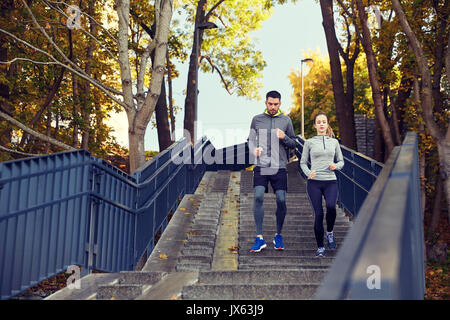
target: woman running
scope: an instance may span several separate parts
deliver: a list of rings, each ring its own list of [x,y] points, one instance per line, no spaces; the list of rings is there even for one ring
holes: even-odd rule
[[[307,191],[315,216],[314,228],[315,236],[318,248],[316,252],[316,257],[325,257],[322,199],[323,195],[326,203],[327,240],[329,249],[334,251],[337,247],[333,232],[336,216],[336,205],[338,190],[336,176],[334,171],[342,169],[344,165],[343,155],[338,140],[334,138],[333,132],[328,123],[328,118],[325,113],[319,112],[314,118],[314,126],[317,132],[317,135],[305,141],[302,156],[300,162],[301,168],[308,178],[307,183]],[[309,157],[311,161],[311,169],[309,169],[307,163]]]

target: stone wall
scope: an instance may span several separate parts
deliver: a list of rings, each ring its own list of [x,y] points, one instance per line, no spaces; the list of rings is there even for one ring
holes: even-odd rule
[[[375,129],[375,119],[368,118],[364,115],[355,114],[355,126],[357,147],[357,151],[369,157],[374,158],[374,151]]]

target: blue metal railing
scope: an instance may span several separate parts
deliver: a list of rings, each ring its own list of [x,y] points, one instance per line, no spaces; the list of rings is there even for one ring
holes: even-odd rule
[[[155,233],[166,228],[169,212],[175,210],[181,197],[185,194],[194,192],[205,171],[230,170],[241,170],[253,164],[247,142],[222,149],[215,149],[209,140],[204,137],[193,146],[184,139],[179,141],[137,170],[131,176],[82,150],[14,161],[0,163],[0,299],[6,299],[64,270],[71,265],[79,265],[88,270],[94,269],[109,272],[135,269],[138,263],[153,250]],[[409,154],[414,151],[414,165],[406,171],[394,171],[373,160],[342,146],[345,163],[343,170],[337,172],[340,206],[356,217],[360,211],[362,216],[356,220],[367,222],[355,232],[365,233],[372,220],[366,221],[367,203],[378,203],[377,197],[382,195],[371,190],[382,182],[378,176],[387,171],[392,172],[398,179],[412,175],[417,178],[418,171],[412,168],[417,164],[417,140],[401,147],[416,149],[402,152]],[[415,256],[419,251],[420,238],[413,238],[421,232],[421,225],[416,216],[401,215],[405,225],[397,224],[406,230],[408,225],[414,230],[402,233],[402,248],[409,249],[401,252],[403,270],[411,271],[407,264],[413,262],[416,277],[424,276]],[[397,189],[408,197],[407,210],[416,210],[419,197],[415,195],[417,184],[410,182],[408,190]],[[345,245],[361,254],[359,241],[346,241],[341,251],[349,252]],[[300,160],[304,141],[297,135],[296,155]],[[350,262],[340,254],[337,258],[350,271]],[[408,239],[416,243],[411,248],[405,243]],[[398,154],[399,150],[395,148],[393,154]],[[402,290],[407,287],[402,283]],[[337,273],[341,276],[347,273]]]
[[[406,137],[402,146],[395,147],[361,208],[355,223],[346,238],[316,297],[318,299],[423,299],[425,292],[425,272],[423,226],[421,208],[417,133],[409,132]]]
[[[192,155],[201,154],[209,142],[204,136],[192,147],[185,138],[179,141],[137,170],[130,176],[103,160],[94,157],[84,150],[60,153],[38,157],[0,163],[0,299],[7,299],[46,279],[66,270],[71,265],[80,265],[86,272],[93,269],[109,272],[134,269],[140,259],[153,250],[155,233],[166,228],[169,211],[174,211],[184,194],[194,192],[206,169],[205,164],[177,163],[174,159],[172,151],[178,149]]]
[[[339,206],[347,211],[352,215],[356,217],[374,182],[383,168],[383,164],[376,161],[360,153],[341,145],[341,149],[343,154],[345,164],[342,170],[335,170],[338,184],[338,200]],[[297,145],[295,152],[299,160],[299,166],[300,166],[300,159],[303,151],[304,139],[300,136],[296,136]],[[299,170],[304,179],[307,179],[300,167]],[[310,162],[308,159],[308,163],[310,166]]]

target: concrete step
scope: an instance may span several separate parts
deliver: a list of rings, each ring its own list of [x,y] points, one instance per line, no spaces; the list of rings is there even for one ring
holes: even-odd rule
[[[315,257],[314,254],[305,256],[294,256],[290,257],[288,256],[284,257],[276,256],[265,256],[256,254],[254,255],[243,255],[238,257],[239,267],[241,264],[254,265],[266,265],[267,269],[276,268],[282,265],[291,265],[324,266],[329,266],[333,263],[334,258],[328,256],[324,257]],[[326,251],[326,256],[328,253]]]
[[[294,269],[290,270],[259,270],[255,271],[249,270],[223,271],[203,271],[199,273],[198,283],[203,284],[260,284],[264,281],[264,284],[278,284],[287,283],[291,284],[314,283],[320,283],[326,274],[327,270],[323,269],[309,269],[297,270]]]
[[[283,224],[282,235],[290,233],[301,232],[313,230],[314,226],[314,222],[307,222],[309,223],[293,224]],[[249,222],[241,222],[239,228],[239,232],[255,232],[255,223]],[[334,229],[333,227],[333,232],[337,233],[340,232],[347,232],[352,227],[348,225],[335,224]],[[275,222],[273,223],[269,223],[263,224],[263,231],[269,232],[270,231],[276,232]]]
[[[187,237],[188,241],[192,239],[206,241],[215,241],[216,236],[214,230],[211,232],[211,230],[209,230],[210,232],[205,232],[202,234],[196,233],[199,232],[195,229],[193,230],[191,230]]]
[[[273,245],[269,245],[264,249],[257,253],[253,253],[249,250],[239,250],[240,257],[256,257],[254,256],[263,257],[272,257],[281,259],[297,257],[303,256],[314,257],[316,252],[317,248],[309,249],[299,249],[285,248],[285,250],[274,250]],[[326,250],[326,256],[330,257],[334,257],[337,255],[336,250]]]
[[[201,266],[209,265],[210,267],[212,260],[212,256],[207,256],[189,255],[184,255],[178,258],[177,267],[178,267],[182,265],[203,265]]]
[[[183,263],[177,264],[176,269],[177,272],[196,272],[204,270],[210,270],[211,268],[211,264],[209,263],[192,263],[187,262]]]
[[[313,218],[314,216],[313,211],[311,210],[306,210],[302,211],[296,210],[289,210],[289,208],[286,212],[286,217],[290,216],[291,217],[295,217],[302,218],[309,217]],[[248,208],[244,209],[240,208],[240,212],[239,210],[240,215],[244,217],[247,216],[251,217],[254,213],[253,208]],[[276,211],[276,208],[264,208],[264,214],[271,215],[275,215]],[[323,212],[326,213],[326,211]]]
[[[213,248],[209,247],[197,248],[186,247],[182,250],[182,254],[188,256],[212,256],[213,254]]]
[[[203,240],[199,238],[194,238],[196,237],[192,238],[186,242],[183,249],[188,247],[191,248],[196,246],[205,247],[214,248],[215,244],[215,241],[211,241]]]
[[[315,239],[311,239],[310,241],[302,242],[284,242],[285,251],[286,250],[290,249],[295,250],[317,250],[317,245]],[[252,246],[253,246],[254,242],[253,240],[250,242],[239,242],[240,249],[241,255],[243,251],[249,251]],[[275,251],[273,247],[273,242],[272,244],[271,239],[267,244],[267,248],[262,250],[273,250]],[[341,246],[343,241],[337,241],[337,249]],[[327,250],[326,243],[324,241],[325,247]]]
[[[297,234],[283,234],[283,243],[303,242],[308,241],[315,240],[314,230],[306,230],[302,232]],[[255,231],[247,232],[240,232],[239,237],[239,241],[244,243],[249,242],[254,242],[255,238]],[[334,231],[335,239],[344,239],[347,232]],[[264,236],[266,241],[271,243],[273,239],[274,232],[271,233]]]
[[[128,271],[121,271],[119,274],[120,278],[119,279],[119,284],[124,284],[147,285],[152,285],[156,283],[162,279],[167,276],[167,272],[160,272]]]
[[[155,284],[164,278],[168,274],[165,272],[155,272],[133,271],[121,271],[119,274],[119,278],[113,283],[105,285],[100,285],[97,290],[96,300],[108,300],[112,299],[119,300],[131,300],[141,295],[144,288],[148,288]]]
[[[258,285],[253,284],[227,285],[204,285],[199,284],[195,285],[185,286],[182,291],[182,299],[185,300],[271,300],[312,299],[319,286],[318,284],[272,284],[266,285],[262,284]]]
[[[112,285],[103,285],[98,287],[96,299],[99,300],[112,300],[110,299],[119,300],[131,300],[141,295],[142,293],[142,285],[134,284],[114,284]]]

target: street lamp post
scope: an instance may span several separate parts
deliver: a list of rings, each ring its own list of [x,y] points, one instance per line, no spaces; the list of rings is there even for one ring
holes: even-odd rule
[[[199,42],[199,30],[218,28],[217,25],[211,22],[204,22],[204,23],[197,24],[199,25],[195,28],[195,43],[196,49],[195,47],[196,52],[195,67],[196,72],[195,85],[195,90],[194,113],[194,136],[193,140],[195,145],[195,143],[197,139],[197,122],[198,116],[197,118],[198,110],[198,84],[199,62],[199,54],[200,49]]]
[[[306,59],[302,59],[301,62],[301,100],[301,112],[302,116],[301,121],[301,135],[303,139],[305,139],[304,130],[304,94],[303,75],[303,63],[306,62],[313,62],[313,59],[308,58]]]

